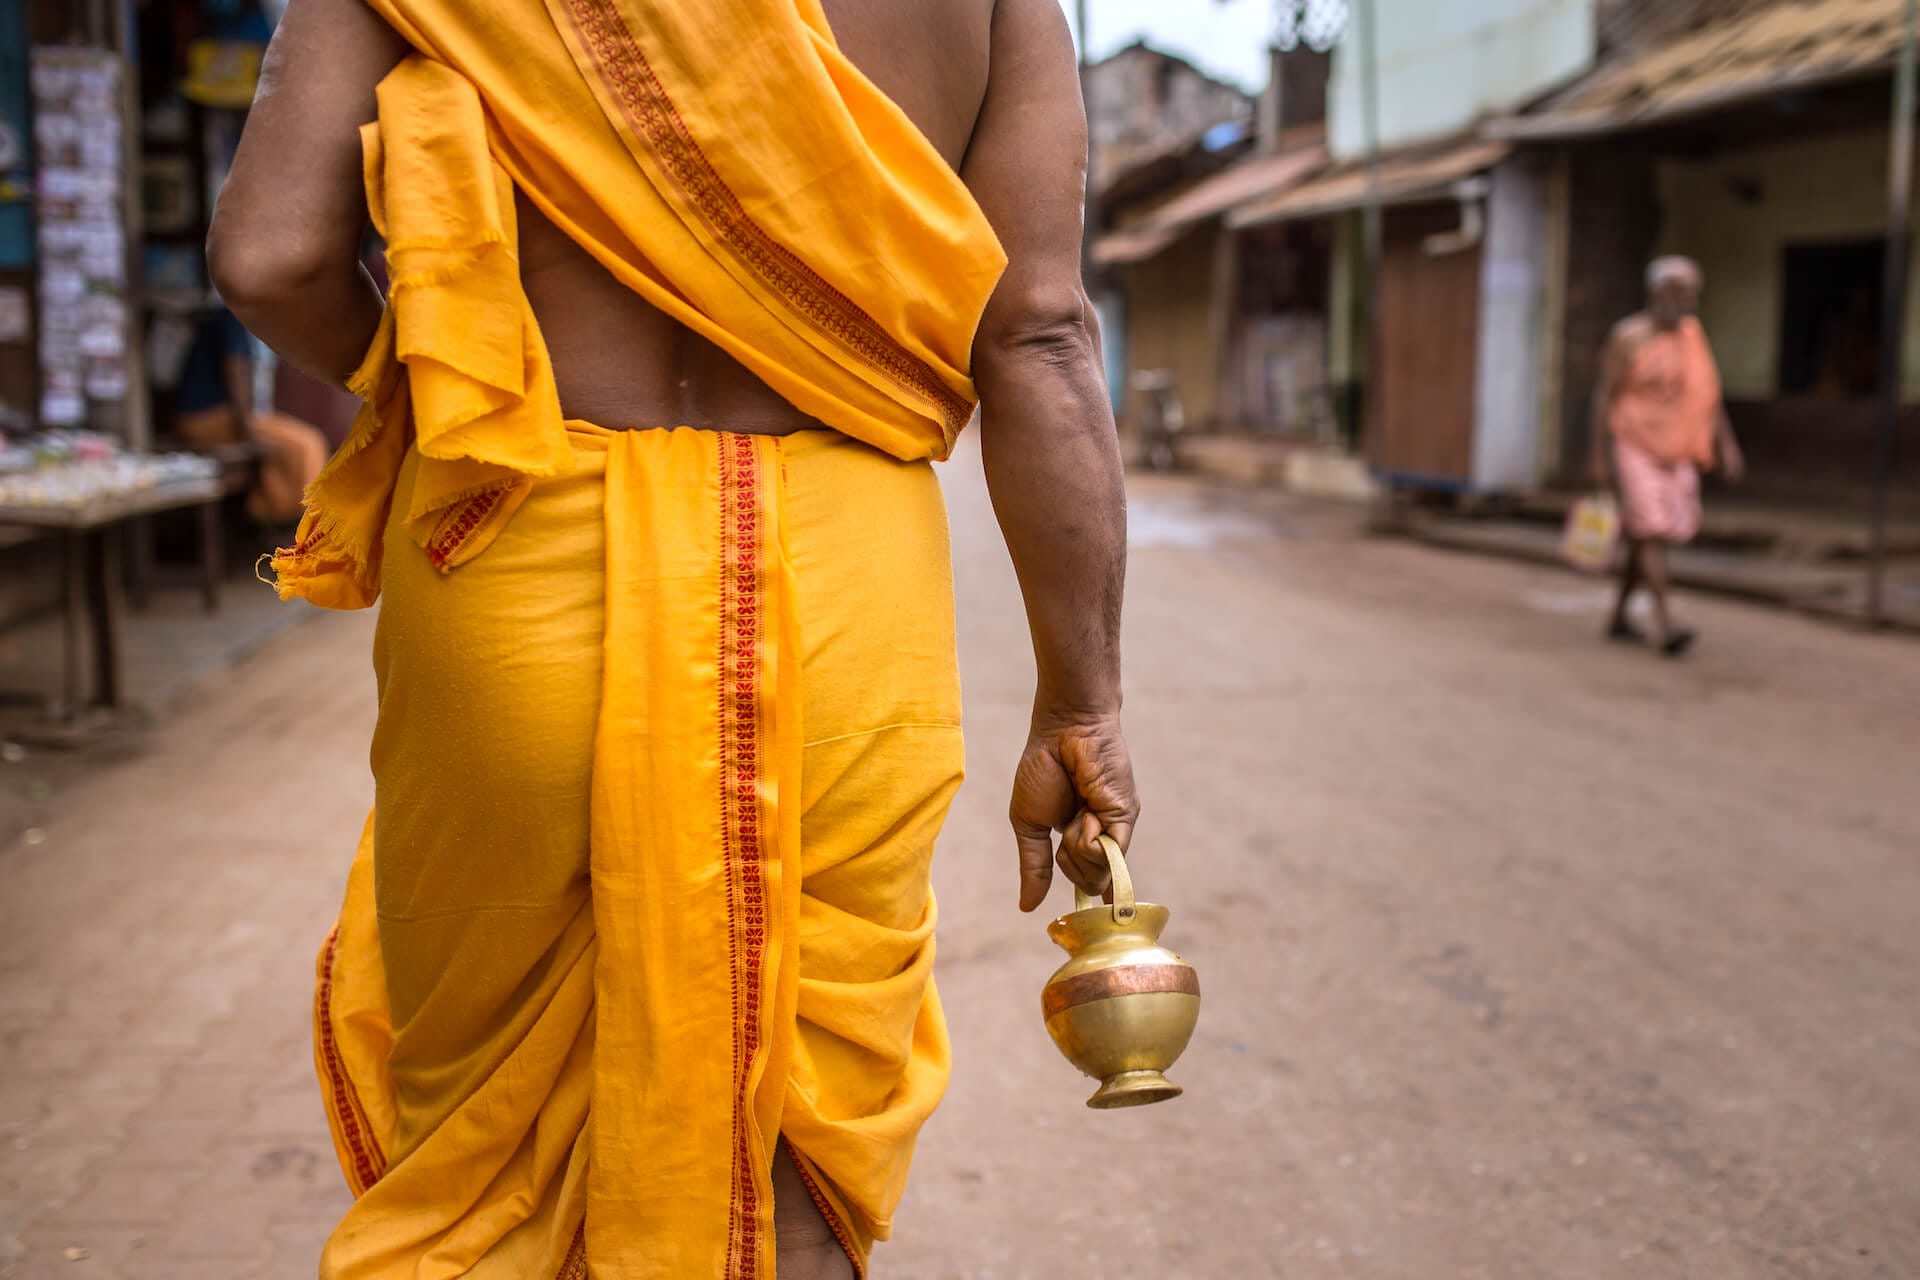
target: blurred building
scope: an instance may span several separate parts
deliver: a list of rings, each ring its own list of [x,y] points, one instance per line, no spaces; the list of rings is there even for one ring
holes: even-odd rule
[[[1902,0],[1664,0],[1660,5],[1613,0],[1600,6],[1601,52],[1592,71],[1515,116],[1490,122],[1485,130],[1546,164],[1561,222],[1547,277],[1548,315],[1562,350],[1546,371],[1553,392],[1541,433],[1558,439],[1559,475],[1566,476],[1586,450],[1587,411],[1600,343],[1612,320],[1637,305],[1638,281],[1630,267],[1657,253],[1684,253],[1701,261],[1709,280],[1701,314],[1722,366],[1730,412],[1750,455],[1750,488],[1764,496],[1821,504],[1852,504],[1866,488],[1879,379],[1890,131],[1890,69],[1901,35]],[[1908,403],[1920,400],[1920,289],[1909,284],[1902,382]],[[1920,458],[1907,449],[1900,483],[1920,486]],[[1920,410],[1909,409],[1902,427],[1911,434]]]
[[[1333,56],[1328,128],[1330,165],[1308,180],[1252,200],[1230,212],[1227,223],[1242,232],[1295,223],[1322,226],[1331,242],[1327,373],[1342,411],[1343,439],[1356,442],[1372,472],[1393,484],[1454,489],[1485,489],[1530,485],[1542,470],[1537,422],[1544,350],[1550,341],[1539,322],[1551,222],[1546,174],[1507,144],[1481,136],[1484,121],[1524,106],[1593,65],[1599,35],[1592,0],[1479,0],[1474,4],[1432,5],[1413,0],[1375,0],[1377,67],[1363,61],[1359,10]],[[1383,206],[1377,316],[1370,313],[1361,209],[1375,196]]]
[[[214,303],[203,248],[214,202],[225,179],[282,0],[0,0],[0,427],[28,453],[46,433],[71,429],[96,432],[130,453],[184,448],[171,434],[174,391],[199,321]],[[62,539],[16,523],[0,528],[0,628],[46,613],[71,591],[61,567]],[[181,510],[128,522],[110,534],[128,545],[129,578],[141,598],[149,586],[196,580],[169,571],[208,563],[209,536],[198,512]],[[356,407],[348,394],[262,360],[257,404],[276,404],[320,425],[338,443]],[[258,456],[242,446],[222,477],[228,493],[221,535],[248,551],[262,539],[244,515],[244,493]]]
[[[1181,151],[1218,124],[1250,125],[1254,103],[1251,95],[1203,72],[1185,60],[1140,41],[1126,47],[1088,68],[1086,79],[1093,177],[1097,185],[1143,163]]]
[[[1228,211],[1259,194],[1278,190],[1324,167],[1329,58],[1322,53],[1301,49],[1273,55],[1269,86],[1243,113],[1112,172],[1101,188],[1101,227],[1092,256],[1116,303],[1105,316],[1107,329],[1122,335],[1109,349],[1123,420],[1136,409],[1131,387],[1170,379],[1190,423],[1204,430],[1326,431],[1333,417],[1326,376],[1326,321],[1332,240],[1323,227],[1273,228],[1244,234],[1225,225]]]
[[[1809,504],[1850,503],[1864,484],[1878,367],[1891,78],[1903,0],[1482,0],[1469,4],[1376,0],[1378,65],[1370,77],[1351,27],[1321,77],[1325,122],[1286,93],[1286,58],[1253,138],[1117,184],[1095,253],[1128,302],[1128,369],[1169,368],[1197,427],[1340,440],[1389,485],[1466,493],[1523,492],[1580,482],[1597,358],[1608,329],[1640,304],[1644,264],[1657,253],[1685,253],[1703,262],[1709,281],[1703,317],[1724,369],[1731,412],[1748,448],[1753,491]],[[1362,210],[1376,194],[1384,212],[1376,314],[1370,314]],[[1920,400],[1920,314],[1913,315],[1904,377],[1909,399]],[[1907,449],[1903,481],[1920,481],[1920,458]],[[1324,394],[1274,394],[1318,379]]]

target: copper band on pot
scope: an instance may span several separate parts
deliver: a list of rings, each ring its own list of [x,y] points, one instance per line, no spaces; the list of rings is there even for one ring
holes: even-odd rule
[[[1153,993],[1177,993],[1199,996],[1198,973],[1190,966],[1182,964],[1142,964],[1111,967],[1081,974],[1043,989],[1043,1016],[1048,1019],[1069,1008],[1099,1000],[1134,994]]]

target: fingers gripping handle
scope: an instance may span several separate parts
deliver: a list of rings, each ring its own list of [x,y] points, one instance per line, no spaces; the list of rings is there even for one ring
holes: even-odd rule
[[[1114,900],[1112,906],[1113,916],[1116,922],[1124,923],[1132,920],[1137,912],[1134,891],[1129,871],[1119,844],[1111,835],[1103,832],[1097,836],[1097,841],[1106,856],[1112,878]],[[1082,910],[1100,904],[1076,884],[1075,889],[1075,910]]]

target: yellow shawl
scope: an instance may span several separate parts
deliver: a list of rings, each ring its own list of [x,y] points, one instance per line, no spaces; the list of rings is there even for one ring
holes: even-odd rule
[[[282,594],[337,608],[367,607],[378,595],[382,527],[400,463],[410,443],[426,458],[406,521],[414,539],[448,571],[483,551],[537,478],[566,471],[570,459],[546,348],[518,279],[514,187],[622,281],[660,309],[722,347],[806,414],[902,459],[944,458],[976,403],[969,372],[972,335],[1006,260],[982,213],[957,176],[908,118],[839,52],[817,0],[563,0],[477,5],[454,0],[370,0],[417,50],[378,86],[379,122],[363,131],[369,208],[390,254],[391,303],[376,342],[349,386],[367,402],[347,443],[312,488],[297,544],[274,557]]]

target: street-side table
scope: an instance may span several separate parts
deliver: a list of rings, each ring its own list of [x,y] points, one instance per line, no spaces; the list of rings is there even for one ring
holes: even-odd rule
[[[217,479],[197,479],[170,482],[97,499],[81,505],[0,505],[0,525],[24,526],[61,537],[63,544],[63,605],[64,621],[63,688],[53,719],[71,731],[92,707],[119,712],[127,703],[123,628],[124,588],[120,559],[120,536],[128,522],[165,511],[218,503],[224,490]],[[88,653],[92,659],[91,697],[88,692]]]
[[[193,453],[208,459],[219,468],[214,481],[220,488],[223,498],[249,491],[257,480],[265,451],[252,439],[210,446],[195,446],[183,440],[169,438],[154,442],[157,453]],[[207,613],[216,612],[226,566],[226,536],[221,515],[221,501],[200,505],[198,519],[198,559],[190,580],[199,587]],[[136,610],[145,609],[152,589],[179,575],[162,570],[155,562],[155,530],[152,516],[141,516],[129,526],[131,559],[129,578],[130,601]]]

